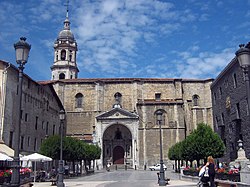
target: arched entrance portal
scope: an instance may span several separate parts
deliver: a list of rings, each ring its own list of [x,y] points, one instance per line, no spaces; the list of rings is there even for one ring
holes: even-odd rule
[[[105,131],[103,135],[103,164],[106,165],[108,161],[109,162],[115,164],[124,164],[133,165],[132,140],[132,135],[129,129],[124,125],[119,124],[115,124],[110,126],[105,130]]]
[[[116,146],[113,150],[113,163],[116,164],[124,164],[124,149],[120,146]]]

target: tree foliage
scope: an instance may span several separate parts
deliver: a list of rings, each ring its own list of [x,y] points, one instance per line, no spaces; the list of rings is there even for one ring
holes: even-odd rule
[[[51,136],[44,140],[41,145],[40,149],[40,153],[49,157],[50,157],[55,160],[59,160],[60,156],[60,136],[56,135],[52,136]]]
[[[101,149],[98,145],[88,144],[80,140],[70,137],[64,137],[63,140],[63,160],[70,161],[75,161],[86,160],[90,161],[92,160],[99,159],[101,154]],[[60,159],[60,136],[56,135],[52,136],[51,136],[42,142],[40,149],[40,153],[50,157],[53,159],[58,160]]]
[[[205,159],[205,161],[208,156],[212,156],[215,158],[219,158],[223,156],[224,155],[225,147],[223,142],[217,133],[214,133],[210,126],[207,125],[203,123],[202,123],[198,125],[197,129],[194,130],[192,134],[192,136],[194,136],[196,141],[195,142],[198,153],[197,159]]]
[[[182,146],[183,142],[179,142],[174,145],[175,146],[170,147],[168,154],[169,159],[174,160],[182,160]]]
[[[201,123],[197,125],[197,129],[193,130],[191,134],[184,140],[170,147],[168,157],[169,155],[169,159],[174,160],[182,160],[191,161],[205,159],[205,161],[208,156],[212,156],[215,158],[219,158],[223,156],[225,149],[224,143],[223,142],[217,133],[213,132],[213,131],[210,126],[209,127],[207,124]]]

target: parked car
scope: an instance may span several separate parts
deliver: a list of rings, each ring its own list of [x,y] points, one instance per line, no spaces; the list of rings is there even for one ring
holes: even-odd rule
[[[160,164],[156,164],[154,165],[149,167],[149,168],[151,171],[156,170],[160,170]],[[163,164],[163,169],[166,170],[167,170],[167,168],[165,164]]]

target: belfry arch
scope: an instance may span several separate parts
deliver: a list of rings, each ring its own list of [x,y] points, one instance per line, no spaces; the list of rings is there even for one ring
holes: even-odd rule
[[[103,164],[105,164],[109,162],[113,164],[124,164],[133,165],[133,153],[132,140],[133,140],[131,131],[124,125],[120,124],[114,124],[112,125],[111,125],[104,131],[102,140],[103,144]]]

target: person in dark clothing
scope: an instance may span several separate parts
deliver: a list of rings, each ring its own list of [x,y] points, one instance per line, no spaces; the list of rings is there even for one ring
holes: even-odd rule
[[[209,156],[208,158],[208,162],[206,164],[207,168],[208,166],[208,171],[209,177],[210,187],[215,187],[215,181],[214,183],[215,173],[215,167],[214,160],[212,156]]]

